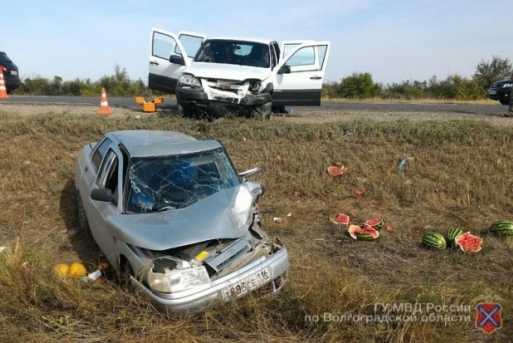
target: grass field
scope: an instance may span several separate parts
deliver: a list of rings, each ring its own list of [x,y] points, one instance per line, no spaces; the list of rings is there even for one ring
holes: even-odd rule
[[[325,123],[294,123],[287,118],[273,118],[267,122],[234,118],[208,122],[150,116],[142,119],[48,114],[23,116],[0,111],[0,170],[1,180],[0,245],[8,247],[0,256],[0,342],[395,342],[508,342],[513,335],[512,253],[513,240],[488,235],[488,228],[497,219],[513,219],[513,152],[513,127],[468,120],[446,121],[372,120],[333,121]],[[233,303],[219,304],[198,315],[172,320],[155,311],[143,297],[128,293],[104,276],[101,283],[85,283],[79,280],[57,278],[51,270],[56,264],[82,261],[92,272],[102,256],[89,234],[78,229],[73,178],[75,160],[83,144],[99,139],[106,131],[145,128],[177,130],[202,138],[221,139],[240,171],[261,165],[263,172],[255,177],[268,189],[260,204],[264,226],[270,234],[279,236],[289,249],[292,264],[289,282],[280,296],[273,298],[244,297]],[[485,239],[483,250],[475,254],[464,254],[461,250],[431,251],[421,245],[422,235],[431,229],[445,233],[450,227],[460,227]],[[356,224],[372,217],[381,217],[394,231],[382,230],[377,242],[354,241],[343,227],[334,225],[328,220],[339,212],[348,213]],[[502,327],[489,337],[475,327],[476,305],[487,300],[501,304]],[[348,171],[340,177],[329,176],[325,169],[334,163],[346,166]],[[416,320],[406,310],[413,303],[420,303]],[[407,159],[404,169],[398,170],[395,163],[402,157]],[[373,321],[378,316],[389,315],[387,322]],[[273,217],[283,217],[282,223],[273,223]],[[401,315],[401,321],[394,320],[392,315]]]

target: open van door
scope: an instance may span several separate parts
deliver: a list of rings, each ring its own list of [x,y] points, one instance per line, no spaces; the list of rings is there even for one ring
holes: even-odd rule
[[[151,41],[149,61],[148,88],[172,94],[174,94],[177,82],[184,69],[191,63],[192,59],[206,37],[205,36],[187,32],[180,32],[178,37],[174,34],[154,27],[151,32]]]
[[[327,64],[330,47],[330,42],[326,41],[320,42],[310,42],[302,44],[298,44],[287,53],[285,53],[277,66],[274,70],[275,75],[273,95],[273,106],[281,105],[284,106],[320,106],[323,81]]]

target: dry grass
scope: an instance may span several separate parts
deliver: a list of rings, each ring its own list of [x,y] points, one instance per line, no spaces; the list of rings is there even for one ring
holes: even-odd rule
[[[360,120],[319,124],[293,124],[286,118],[275,118],[268,122],[233,119],[222,119],[211,123],[153,116],[142,119],[62,115],[19,116],[1,112],[0,143],[0,188],[2,192],[0,219],[0,242],[9,248],[0,255],[0,335],[4,342],[65,342],[449,342],[478,342],[479,333],[474,324],[476,304],[490,294],[501,304],[504,322],[494,341],[504,341],[513,334],[512,255],[513,241],[488,236],[487,229],[496,219],[512,219],[513,128],[466,120],[417,122]],[[59,279],[51,273],[54,264],[81,261],[92,269],[102,255],[88,234],[78,230],[73,182],[75,159],[82,146],[110,130],[154,128],[182,131],[199,137],[221,139],[240,171],[259,164],[265,171],[256,178],[269,190],[261,201],[264,225],[271,234],[279,235],[289,248],[292,265],[290,282],[278,298],[259,298],[248,296],[234,303],[222,304],[195,316],[179,319],[169,319],[155,311],[144,298],[128,294],[107,278],[98,284]],[[332,322],[321,320],[324,313],[336,315],[374,315],[374,304],[415,303],[429,304],[471,306],[471,311],[457,314],[469,316],[470,320],[449,323],[420,321],[410,322],[368,323],[364,321]],[[474,255],[465,255],[456,249],[439,252],[427,250],[420,245],[422,233],[433,228],[444,232],[455,225],[484,237],[484,250]],[[331,224],[327,219],[340,211],[350,214],[356,223],[375,216],[383,217],[393,232],[382,231],[377,242],[354,241],[342,229]],[[337,161],[350,169],[338,178],[328,176],[325,168]],[[404,170],[398,171],[395,163],[402,157],[409,158]],[[321,316],[317,323],[308,322],[305,316]],[[280,224],[271,221],[275,216],[284,218]],[[360,198],[354,195],[355,188],[364,192]]]

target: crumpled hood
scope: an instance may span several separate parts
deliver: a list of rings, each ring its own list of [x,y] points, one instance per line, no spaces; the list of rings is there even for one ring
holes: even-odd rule
[[[194,62],[183,72],[192,74],[196,77],[203,78],[209,78],[242,81],[248,79],[255,79],[264,80],[271,75],[272,72],[269,69],[256,67],[235,65],[231,64],[224,64],[201,62]]]
[[[239,188],[245,186],[239,185],[232,188],[223,190],[182,209],[151,213],[118,215],[107,217],[107,223],[108,229],[112,236],[127,243],[135,246],[152,250],[160,251],[214,239],[232,239],[242,237],[246,230],[235,227],[231,215],[231,209]]]

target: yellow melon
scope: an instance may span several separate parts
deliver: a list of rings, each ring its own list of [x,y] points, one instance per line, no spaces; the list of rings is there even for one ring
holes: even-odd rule
[[[69,270],[69,266],[66,264],[59,264],[54,267],[54,269],[55,273],[59,276],[66,276]]]
[[[82,277],[87,275],[87,271],[84,265],[80,263],[76,262],[72,264],[71,265],[68,270],[68,275],[76,277]]]

